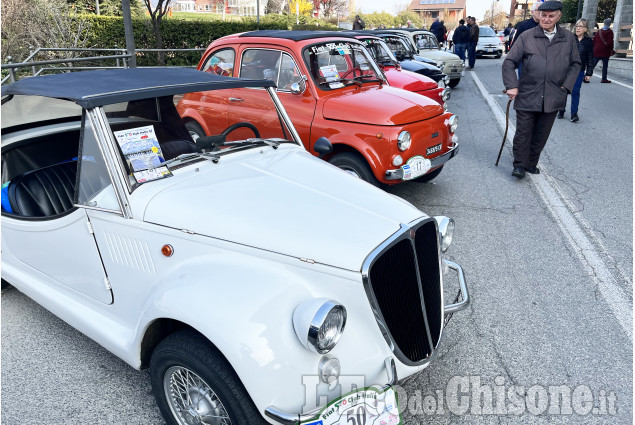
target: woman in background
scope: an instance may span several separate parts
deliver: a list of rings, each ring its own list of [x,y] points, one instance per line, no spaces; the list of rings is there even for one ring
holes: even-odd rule
[[[612,21],[610,18],[604,19],[604,25],[601,29],[597,31],[593,38],[593,53],[594,59],[593,66],[594,68],[601,59],[603,65],[602,72],[602,78],[601,83],[611,83],[611,81],[607,79],[607,73],[609,57],[615,54],[614,47],[614,34],[610,28]]]
[[[579,122],[578,111],[580,96],[580,91],[583,81],[588,82],[592,76],[594,64],[593,60],[593,42],[587,34],[588,30],[588,24],[586,19],[581,19],[576,22],[575,29],[577,46],[581,61],[581,69],[571,94],[571,122]],[[558,111],[557,118],[561,120],[564,116],[565,109]]]

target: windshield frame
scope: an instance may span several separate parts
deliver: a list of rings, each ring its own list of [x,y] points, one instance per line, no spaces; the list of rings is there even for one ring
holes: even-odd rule
[[[498,37],[497,33],[491,28],[487,26],[482,26],[480,27],[479,28],[479,37]],[[491,34],[484,34],[484,32],[488,32],[487,30],[491,31]]]
[[[356,39],[342,40],[323,41],[307,45],[302,50],[302,58],[307,69],[315,85],[319,90],[328,92],[353,85],[361,85],[365,83],[374,82],[387,83],[386,78],[371,54],[362,42]],[[338,51],[340,57],[344,56],[347,67],[344,71],[337,71],[336,77],[325,77],[318,75],[314,75],[314,71],[311,65],[311,55],[318,55],[327,52],[331,56],[338,56],[332,52]],[[353,72],[353,78],[339,78],[339,72]],[[363,56],[365,62],[357,65],[356,58],[360,52]],[[368,70],[362,69],[362,65],[367,65],[372,74],[365,74],[360,72]],[[351,53],[341,54],[347,48],[351,48]],[[321,72],[324,65],[318,68],[318,73]],[[331,64],[329,59],[329,66],[336,66],[335,64]],[[354,75],[359,71],[361,75]],[[364,76],[368,76],[368,80],[365,80]],[[334,79],[328,82],[328,78]],[[319,66],[317,62],[314,65]],[[352,63],[353,67],[349,67]],[[325,81],[321,81],[322,77]]]
[[[414,41],[415,47],[419,50],[439,50],[439,46],[437,38],[433,34],[422,33],[418,34],[412,34],[415,39],[415,43]],[[425,38],[427,42],[422,48],[419,44],[419,38]],[[430,43],[433,47],[427,47]]]

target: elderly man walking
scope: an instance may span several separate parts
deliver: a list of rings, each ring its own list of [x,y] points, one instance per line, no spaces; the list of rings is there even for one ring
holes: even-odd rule
[[[565,105],[567,94],[571,93],[581,68],[581,62],[574,34],[559,27],[557,23],[561,16],[562,2],[551,0],[543,3],[539,6],[540,18],[539,26],[524,32],[515,41],[503,63],[502,70],[503,81],[510,99],[515,99],[516,120],[516,132],[513,143],[514,165],[512,175],[520,179],[524,178],[526,172],[537,175],[540,171],[537,167],[540,155],[546,143],[557,114]],[[523,70],[520,80],[516,75],[515,69],[522,64]]]

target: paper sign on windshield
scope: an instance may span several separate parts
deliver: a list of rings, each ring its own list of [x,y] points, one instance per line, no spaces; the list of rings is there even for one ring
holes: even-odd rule
[[[326,81],[327,82],[331,82],[338,81],[339,79],[339,74],[337,70],[336,65],[328,65],[320,67],[320,70],[322,74]]]
[[[122,152],[131,165],[133,174],[139,183],[170,176],[171,172],[165,167],[161,167],[165,161],[153,126],[149,125],[125,130],[117,131],[114,134],[121,148]],[[159,171],[150,171],[159,167],[163,168]],[[138,173],[142,171],[148,171],[143,173]],[[143,178],[139,177],[143,174]]]

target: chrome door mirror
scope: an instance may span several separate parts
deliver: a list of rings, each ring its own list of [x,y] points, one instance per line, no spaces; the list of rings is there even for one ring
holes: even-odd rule
[[[306,87],[306,83],[302,79],[301,81],[291,84],[290,88],[290,92],[295,95],[301,94],[304,91]]]

